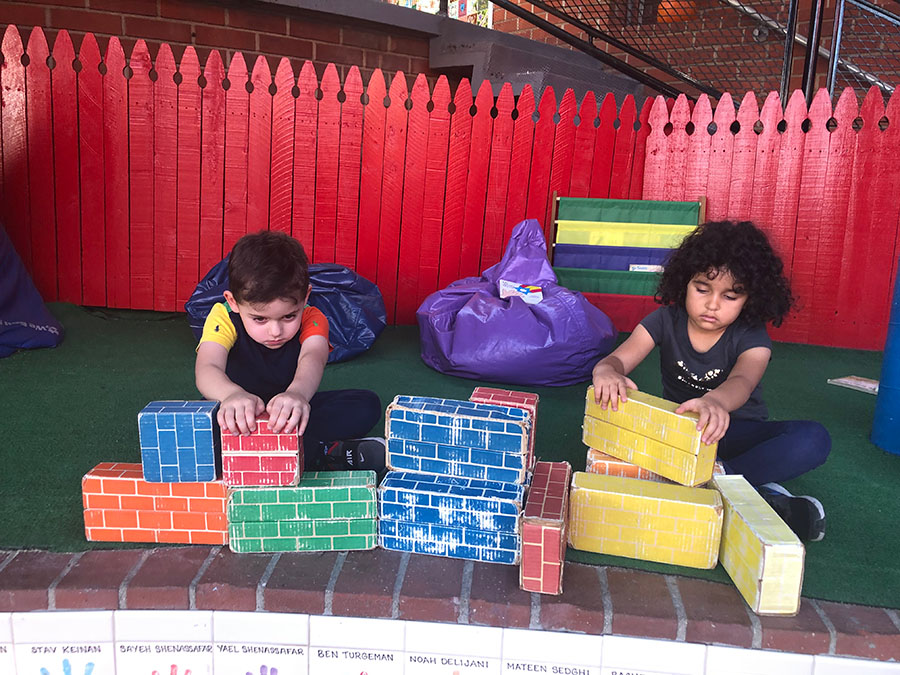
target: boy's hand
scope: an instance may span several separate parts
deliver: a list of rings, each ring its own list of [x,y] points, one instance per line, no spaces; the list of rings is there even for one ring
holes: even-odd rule
[[[269,414],[269,429],[275,433],[292,433],[296,431],[301,437],[306,428],[309,417],[310,406],[306,398],[298,394],[290,392],[284,392],[277,395],[270,400],[266,409]]]
[[[674,411],[679,414],[690,411],[699,414],[697,430],[703,430],[701,441],[705,444],[710,445],[717,442],[725,435],[730,423],[730,414],[723,406],[713,399],[704,397],[687,400]]]
[[[610,366],[605,364],[598,364],[593,370],[592,377],[595,401],[604,410],[611,406],[613,411],[618,411],[618,401],[627,401],[627,393],[628,389],[638,390],[637,385],[628,377],[618,372]]]
[[[256,419],[265,409],[265,405],[260,397],[241,390],[233,394],[221,401],[217,417],[221,429],[225,429],[234,435],[248,435],[256,430]]]

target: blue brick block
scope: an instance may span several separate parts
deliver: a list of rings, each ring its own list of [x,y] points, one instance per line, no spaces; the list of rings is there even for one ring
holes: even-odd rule
[[[436,458],[449,462],[465,462],[467,463],[472,461],[472,449],[465,447],[442,444],[437,447],[437,451]]]
[[[467,535],[471,537],[465,528],[458,528],[419,524],[400,521],[380,520],[378,540],[381,547],[393,550],[413,552],[440,556],[510,564],[518,563],[520,545],[517,535],[497,533],[473,536],[485,545],[472,545],[466,542]],[[510,541],[514,542],[514,547],[509,547]]]
[[[436,443],[451,443],[451,430],[449,426],[441,426],[434,424],[426,424],[421,427],[421,436],[423,440],[425,440]]]
[[[420,473],[391,471],[385,476],[379,489],[379,499],[384,502],[399,502],[409,506],[435,508],[445,512],[456,511],[470,513],[493,514],[508,516],[516,520],[521,512],[524,496],[524,486],[507,482],[494,482]],[[410,495],[416,495],[417,499],[410,499]]]
[[[211,481],[216,478],[216,458],[219,442],[219,432],[215,417],[218,403],[214,401],[156,401],[147,405],[138,415],[138,424],[144,479],[150,482],[184,482]]]

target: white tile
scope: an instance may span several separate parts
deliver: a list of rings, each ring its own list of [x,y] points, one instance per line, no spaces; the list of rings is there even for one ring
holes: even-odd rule
[[[406,652],[477,656],[496,659],[501,657],[503,638],[503,629],[494,627],[424,622],[406,622]]]
[[[610,675],[623,672],[635,672],[641,675],[704,675],[706,645],[617,636],[603,636],[601,675]]]
[[[716,646],[709,646],[707,650],[706,669],[706,675],[813,675],[813,656],[772,651],[765,651]]]
[[[369,675],[403,675],[403,643],[404,625],[402,621],[339,617],[311,616],[309,626],[310,639],[309,652],[309,675],[346,675],[351,672]]]
[[[814,656],[814,675],[897,675],[900,671],[900,663],[891,663],[839,657],[821,656]]]
[[[160,610],[116,610],[115,615],[115,633],[116,641],[212,641],[212,612],[192,610],[178,611]]]
[[[109,611],[47,612],[14,613],[12,617],[15,663],[19,673],[34,673],[47,672],[53,675],[60,673],[107,675],[115,675],[115,660],[113,638],[113,613]]]
[[[214,667],[216,675],[240,675],[276,672],[280,675],[308,675],[308,616],[277,613],[215,611],[213,615],[214,645]]]
[[[10,643],[13,641],[12,630],[12,614],[7,612],[0,612],[0,643]]]
[[[13,641],[12,638],[12,614],[0,612],[0,673],[8,673],[12,674],[16,673]]]
[[[116,648],[116,667],[118,673],[151,673],[155,670],[162,675],[190,671],[192,675],[211,675],[213,671],[212,611],[168,611],[120,610],[115,612]]]
[[[518,629],[503,629],[503,673],[518,671],[527,673],[528,667],[520,667],[516,664],[546,664],[550,666],[545,672],[551,675],[598,675],[601,661],[602,637],[596,636]]]

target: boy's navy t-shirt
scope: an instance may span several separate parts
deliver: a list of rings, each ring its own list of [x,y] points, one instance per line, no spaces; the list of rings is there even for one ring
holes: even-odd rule
[[[727,378],[741,353],[755,347],[765,347],[771,349],[771,341],[763,324],[743,322],[739,319],[727,327],[724,333],[712,348],[704,353],[697,352],[690,343],[687,330],[688,317],[684,307],[669,305],[658,308],[640,322],[649,333],[659,348],[663,390],[664,398],[679,403],[701,396],[722,384]],[[735,419],[763,420],[768,418],[768,410],[762,399],[761,384],[758,384],[744,405],[730,414]]]

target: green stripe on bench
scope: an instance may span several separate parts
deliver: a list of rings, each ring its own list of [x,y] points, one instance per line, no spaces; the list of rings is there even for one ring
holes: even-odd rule
[[[573,268],[553,267],[559,284],[569,289],[587,293],[609,293],[625,295],[651,296],[655,294],[660,274],[653,272],[639,272],[615,270],[600,270]]]
[[[685,225],[696,226],[700,219],[700,202],[681,202],[654,200],[637,200],[559,197],[556,219],[575,221],[599,221],[645,223],[668,225]]]

